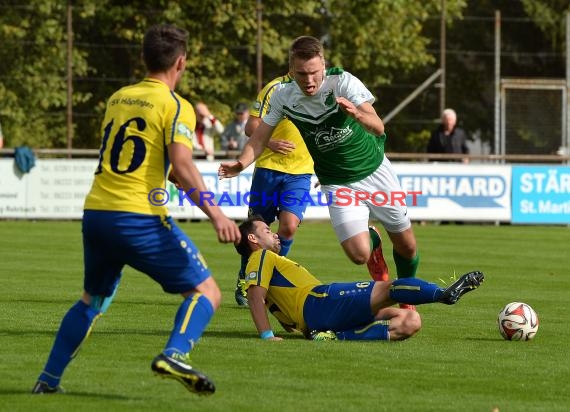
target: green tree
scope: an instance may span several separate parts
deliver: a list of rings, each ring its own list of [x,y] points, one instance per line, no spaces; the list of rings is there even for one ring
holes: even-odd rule
[[[224,120],[229,120],[232,106],[239,101],[250,101],[256,94],[256,37],[257,31],[256,2],[251,0],[132,0],[128,2],[105,0],[74,0],[73,5],[73,105],[74,147],[96,148],[99,144],[100,122],[107,98],[117,88],[139,80],[145,74],[140,59],[140,45],[145,28],[157,23],[173,23],[187,29],[191,33],[188,54],[188,69],[178,91],[192,102],[203,100]],[[350,2],[335,0],[264,0],[262,4],[263,16],[263,82],[287,71],[287,49],[293,39],[300,35],[313,35],[325,41],[327,57],[332,65],[340,65],[357,75],[374,91],[380,86],[423,71],[437,60],[429,49],[433,43],[426,27],[439,9],[442,0],[362,0]],[[30,0],[25,3],[13,0],[0,2],[0,59],[11,63],[0,67],[0,114],[8,144],[14,146],[25,142],[36,147],[66,147],[66,4],[60,0]],[[459,18],[465,5],[465,0],[447,0],[449,22]],[[378,109],[382,113],[393,95],[379,100]]]
[[[403,72],[408,72],[435,62],[435,57],[427,50],[432,40],[424,33],[424,25],[430,16],[439,13],[441,0],[420,1],[412,0],[384,1],[364,1],[348,2],[340,0],[330,2],[331,8],[330,29],[327,34],[330,39],[331,59],[332,63],[342,65],[362,78],[367,80],[367,85],[372,88],[382,84],[390,83]],[[449,1],[448,12],[450,20],[459,17],[465,1]]]
[[[2,3],[0,17],[0,59],[4,62],[0,67],[0,115],[7,144],[14,146],[25,143],[37,147],[57,147],[65,144],[66,72],[66,44],[65,3],[58,1],[31,0],[24,4],[10,4]],[[85,57],[82,53],[78,52],[73,55],[75,73],[82,74],[87,72]],[[73,97],[75,102],[80,102],[89,98],[89,94],[75,93]]]
[[[570,3],[566,0],[522,0],[523,7],[528,16],[533,19],[536,24],[551,43],[554,48],[563,51],[565,46],[566,26],[566,13],[570,12]]]
[[[521,2],[509,0],[480,0],[467,2],[461,17],[448,20],[446,35],[446,106],[452,107],[458,112],[459,123],[472,136],[479,136],[493,147],[494,131],[494,116],[495,80],[494,76],[495,10],[501,11],[501,77],[564,77],[564,55],[558,46],[563,36],[560,30],[564,6],[568,7],[568,1],[540,0],[525,0]],[[419,147],[419,136],[425,136],[424,132],[434,129],[439,119],[439,88],[435,85],[424,92],[390,122],[388,126],[389,137],[387,145],[389,151],[413,151]],[[392,84],[377,88],[378,94],[383,102],[381,110],[384,115],[394,107],[425,79],[439,67],[439,16],[433,14],[424,24],[423,35],[433,40],[428,50],[436,57],[436,61],[410,71],[399,73]],[[537,10],[545,10],[539,7],[549,5],[550,19],[537,12],[532,13],[527,3],[533,3]],[[551,22],[550,28],[559,27],[558,34],[547,33],[546,22]],[[555,2],[560,7],[554,7]]]

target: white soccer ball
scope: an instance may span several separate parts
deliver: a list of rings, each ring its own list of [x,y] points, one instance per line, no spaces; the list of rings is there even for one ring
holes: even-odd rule
[[[499,331],[504,339],[517,341],[522,340],[529,340],[533,339],[537,332],[539,325],[539,320],[537,314],[528,304],[520,302],[511,302],[504,307],[499,314],[497,319]]]

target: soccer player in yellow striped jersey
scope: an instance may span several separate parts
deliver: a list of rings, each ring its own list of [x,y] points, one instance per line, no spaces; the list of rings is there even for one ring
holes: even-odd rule
[[[193,200],[211,220],[220,242],[239,241],[240,235],[236,224],[225,216],[218,207],[199,202],[199,193],[207,189],[192,159],[192,140],[195,124],[195,116],[191,105],[174,91],[185,70],[188,32],[170,25],[152,26],[144,35],[142,54],[148,74],[140,83],[119,89],[109,100],[102,127],[102,140],[99,159],[92,188],[86,199],[82,224],[84,251],[84,293],[64,317],[45,367],[32,391],[37,394],[61,392],[59,383],[65,369],[89,334],[95,322],[108,308],[119,285],[123,267],[128,265],[150,276],[168,293],[181,295],[183,300],[175,316],[174,326],[162,353],[154,358],[150,368],[158,375],[178,380],[191,392],[210,395],[216,388],[208,377],[187,365],[188,354],[199,339],[220,303],[221,293],[198,249],[187,235],[181,231],[168,215],[165,183],[171,165],[174,178],[186,191],[195,187]]]
[[[306,145],[295,125],[289,119],[284,119],[277,124],[265,149],[256,162],[251,188],[249,215],[259,214],[263,217],[266,223],[270,225],[277,217],[279,222],[278,233],[281,243],[281,255],[285,256],[289,253],[297,229],[302,220],[308,204],[305,197],[310,190],[313,162]],[[273,93],[280,84],[293,81],[288,74],[276,78],[271,81],[260,91],[254,104],[250,111],[250,116],[246,125],[245,131],[247,135],[251,135],[269,110],[269,102]],[[241,306],[247,306],[247,300],[243,287],[243,279],[246,261],[242,259],[235,292],[236,303]]]
[[[149,194],[153,189],[164,187],[169,163],[165,151],[169,144],[177,143],[192,151],[192,140],[196,122],[194,111],[189,102],[170,90],[167,84],[157,79],[147,77],[139,83],[125,87],[114,93],[109,100],[103,122],[101,154],[92,187],[86,198],[85,210],[97,210],[120,211],[150,215],[166,216],[168,212],[166,204],[158,200],[149,202]]]
[[[256,167],[269,169],[295,175],[306,174],[313,174],[313,161],[307,149],[307,147],[300,133],[293,123],[289,119],[284,119],[278,123],[272,134],[266,149],[262,153],[256,161]],[[288,74],[276,78],[271,81],[260,91],[254,104],[250,111],[251,118],[246,126],[246,134],[251,135],[261,120],[268,112],[270,99],[277,86],[281,83],[291,82],[292,78]]]
[[[421,328],[421,319],[417,312],[404,309],[388,307],[398,302],[417,305],[438,302],[450,305],[456,303],[462,295],[477,288],[485,278],[480,271],[470,272],[462,276],[446,289],[417,278],[400,279],[392,281],[369,281],[323,284],[306,269],[292,260],[279,255],[280,244],[278,236],[272,232],[261,216],[252,216],[240,225],[241,241],[235,246],[238,253],[248,258],[245,281],[251,315],[260,337],[269,340],[282,340],[275,336],[270,324],[267,311],[274,315],[287,332],[300,331],[305,337],[316,340],[399,340],[409,338]]]

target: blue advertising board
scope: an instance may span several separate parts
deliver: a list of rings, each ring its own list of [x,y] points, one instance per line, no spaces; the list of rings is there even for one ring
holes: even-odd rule
[[[521,165],[512,167],[512,223],[545,224],[570,224],[570,166],[535,166]]]

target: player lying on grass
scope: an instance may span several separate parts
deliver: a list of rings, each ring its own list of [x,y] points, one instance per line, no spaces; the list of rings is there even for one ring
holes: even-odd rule
[[[450,305],[455,304],[462,295],[477,288],[484,279],[483,272],[475,271],[465,274],[448,287],[444,288],[417,278],[405,278],[392,281],[369,281],[323,284],[306,269],[290,259],[278,255],[280,247],[279,238],[259,216],[252,216],[240,225],[241,239],[236,248],[241,255],[248,257],[245,280],[250,312],[261,338],[271,340],[283,340],[273,334],[268,317],[267,310],[273,314],[288,332],[299,331],[307,338],[315,340],[401,340],[409,338],[419,331],[421,324],[420,315],[414,311],[392,307],[396,302],[414,305],[439,302]]]

